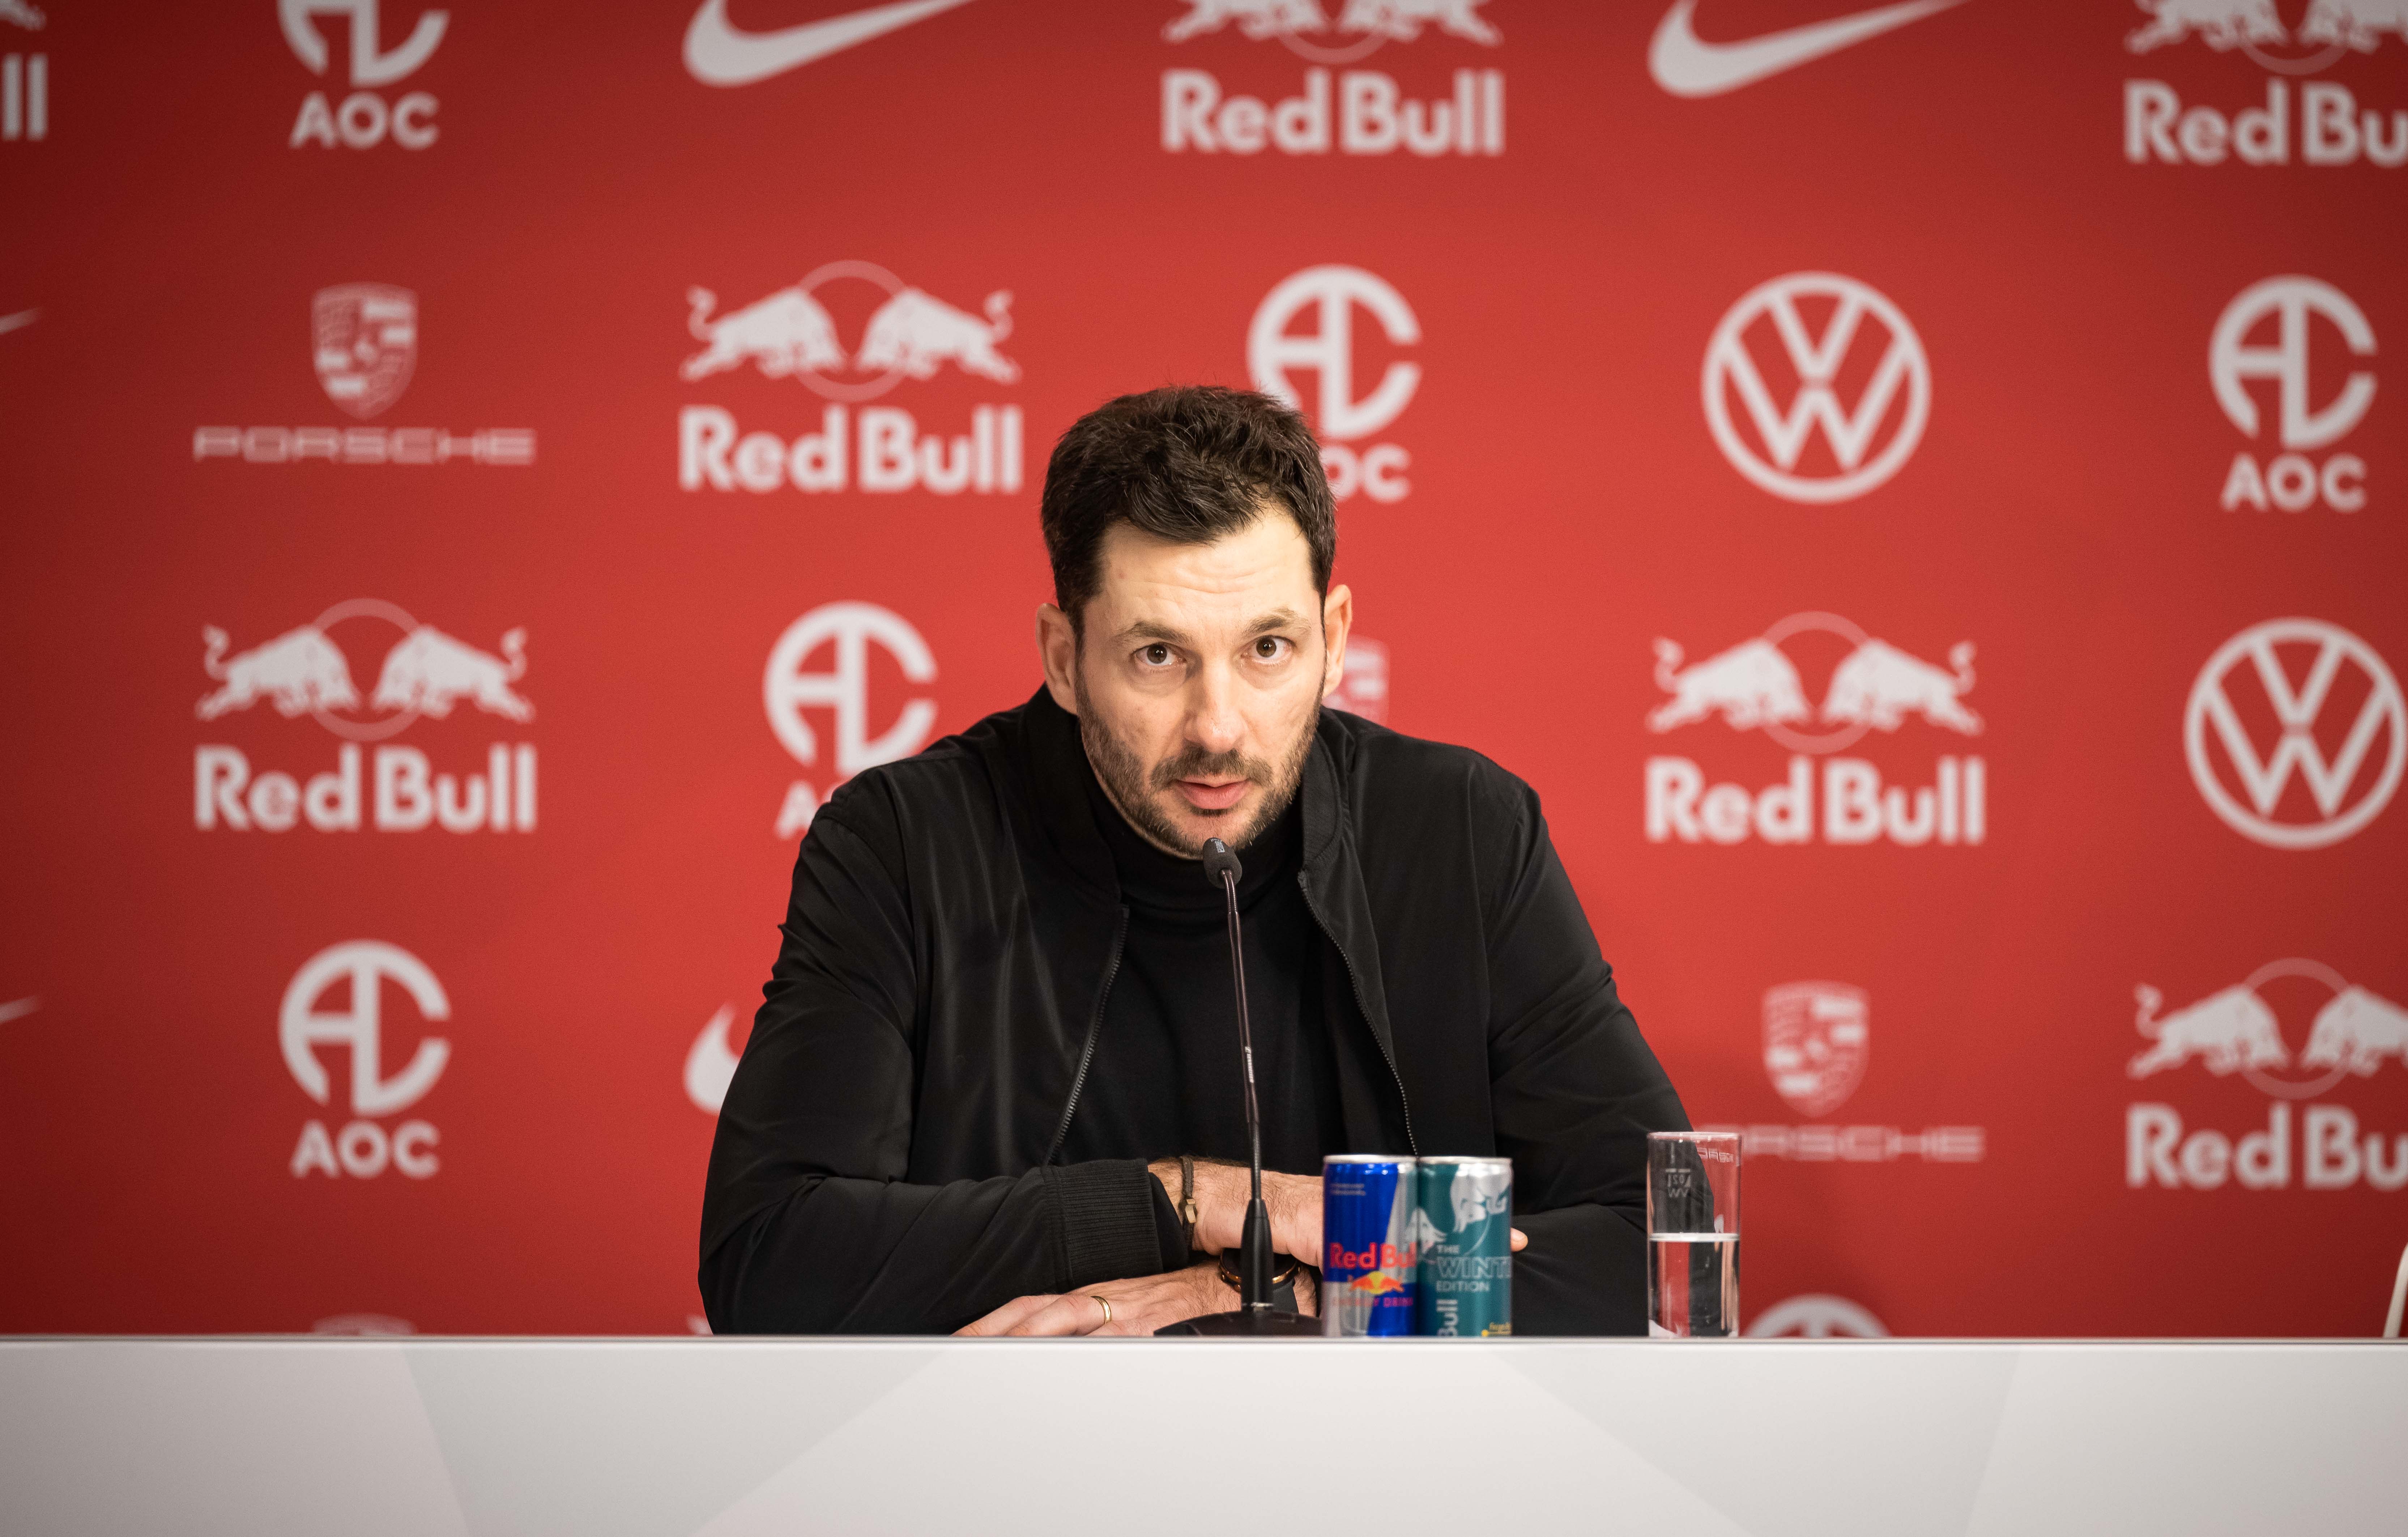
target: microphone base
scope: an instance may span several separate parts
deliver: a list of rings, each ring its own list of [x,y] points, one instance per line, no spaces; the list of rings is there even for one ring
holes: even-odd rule
[[[1241,1308],[1234,1312],[1208,1314],[1169,1325],[1154,1331],[1156,1337],[1197,1336],[1222,1338],[1322,1338],[1324,1333],[1320,1320],[1276,1310]]]

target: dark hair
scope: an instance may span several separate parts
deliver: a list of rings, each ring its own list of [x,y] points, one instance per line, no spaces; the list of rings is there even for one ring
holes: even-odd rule
[[[1209,543],[1243,529],[1276,506],[1293,517],[1307,541],[1316,589],[1327,593],[1337,543],[1334,505],[1312,429],[1295,409],[1266,395],[1217,386],[1168,386],[1113,399],[1080,419],[1058,439],[1051,456],[1040,501],[1040,521],[1054,575],[1056,604],[1080,630],[1082,607],[1100,586],[1099,548],[1110,528],[1124,522],[1150,536],[1182,543]]]

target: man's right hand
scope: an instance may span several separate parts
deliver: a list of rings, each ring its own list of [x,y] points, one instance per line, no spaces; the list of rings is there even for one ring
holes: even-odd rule
[[[1195,1197],[1198,1211],[1193,1241],[1196,1250],[1215,1255],[1242,1245],[1244,1214],[1251,1197],[1251,1177],[1247,1166],[1197,1159],[1195,1165]],[[1322,1180],[1317,1176],[1301,1176],[1266,1171],[1264,1177],[1264,1199],[1270,1224],[1273,1250],[1316,1267],[1322,1265]],[[1175,1209],[1179,1201],[1181,1166],[1176,1158],[1154,1161],[1148,1170],[1161,1182]]]

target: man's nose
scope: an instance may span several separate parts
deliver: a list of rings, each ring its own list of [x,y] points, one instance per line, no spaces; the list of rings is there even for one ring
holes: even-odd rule
[[[1246,733],[1244,722],[1237,708],[1235,680],[1226,666],[1201,668],[1194,682],[1186,733],[1191,741],[1214,754],[1232,752],[1243,742]]]

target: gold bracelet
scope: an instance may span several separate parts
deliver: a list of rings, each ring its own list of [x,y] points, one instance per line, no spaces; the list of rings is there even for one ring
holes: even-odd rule
[[[1194,1196],[1195,1166],[1192,1156],[1182,1155],[1180,1158],[1182,1180],[1181,1194],[1177,1211],[1182,1221],[1189,1253],[1195,1252],[1195,1233],[1201,1214]]]

